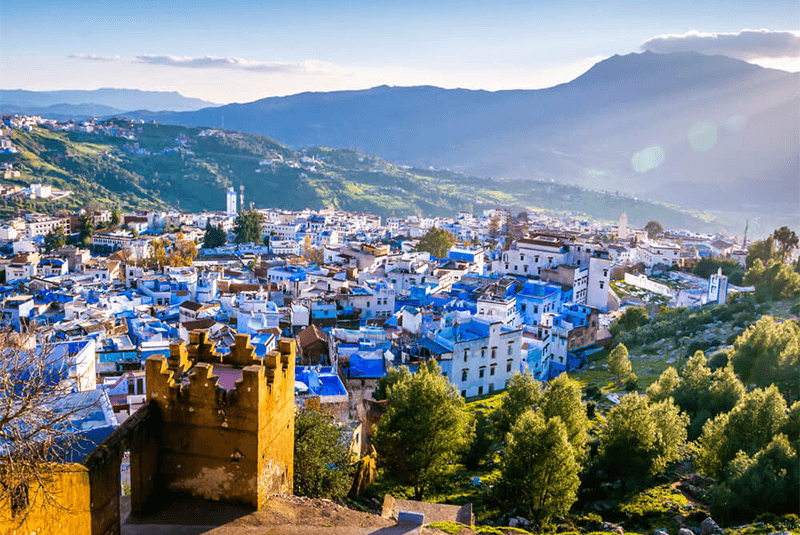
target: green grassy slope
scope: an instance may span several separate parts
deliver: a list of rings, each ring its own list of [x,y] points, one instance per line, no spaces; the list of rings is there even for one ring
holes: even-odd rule
[[[192,211],[225,209],[225,187],[245,185],[245,201],[259,207],[296,209],[332,206],[351,211],[370,211],[384,216],[393,215],[450,216],[461,210],[477,212],[487,208],[508,207],[515,213],[525,210],[588,216],[603,221],[615,221],[624,210],[634,226],[655,218],[668,227],[707,229],[719,226],[703,217],[674,207],[552,183],[529,181],[495,181],[448,172],[405,167],[350,149],[313,148],[297,153],[264,136],[230,133],[201,136],[199,128],[150,124],[136,125],[137,140],[95,134],[55,132],[39,129],[29,133],[14,130],[11,137],[21,153],[0,155],[0,162],[13,162],[24,174],[14,181],[23,184],[40,181],[74,191],[74,195],[47,208],[76,208],[92,202],[100,206],[119,205],[126,209],[175,206]],[[135,154],[134,143],[151,154]],[[169,152],[178,146],[183,150]]]

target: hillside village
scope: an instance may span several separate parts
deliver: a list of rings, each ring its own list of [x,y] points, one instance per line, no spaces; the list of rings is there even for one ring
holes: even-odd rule
[[[107,478],[104,489],[129,488],[133,511],[145,511],[159,490],[143,476],[153,463],[171,467],[165,486],[208,499],[238,501],[259,509],[271,494],[291,494],[293,436],[287,433],[295,407],[321,409],[333,415],[347,433],[349,447],[358,457],[371,455],[373,426],[387,407],[372,396],[390,370],[405,366],[414,372],[431,359],[463,399],[480,403],[505,390],[513,375],[528,373],[545,384],[564,374],[603,384],[601,360],[620,340],[613,323],[629,308],[641,307],[654,316],[664,307],[700,311],[754,294],[757,288],[722,273],[748,262],[748,237],[659,228],[658,222],[643,229],[630,226],[623,212],[615,225],[537,213],[513,213],[504,208],[459,213],[454,217],[387,217],[336,209],[300,210],[261,209],[248,202],[249,190],[219,188],[219,211],[84,209],[51,214],[19,210],[0,225],[0,294],[6,338],[34,353],[51,347],[66,382],[65,403],[88,404],[93,410],[85,435],[91,444],[72,460]],[[729,338],[745,329],[729,330],[720,322],[704,332],[691,333],[671,346],[676,353],[701,340],[709,353],[732,347]],[[112,526],[120,520],[118,496],[105,496],[110,513],[100,520],[94,493],[91,510],[72,525]],[[219,448],[216,407],[226,400],[225,432],[237,431],[233,455]],[[647,367],[663,371],[670,355],[644,343],[636,373]],[[8,194],[48,199],[66,194],[36,183],[26,190],[10,188]],[[205,445],[191,442],[199,436],[215,445],[206,466],[178,451],[182,448],[200,455]],[[233,415],[237,407],[274,423],[275,434]],[[266,470],[264,458],[272,465],[269,477],[246,489],[235,482]],[[238,472],[229,480],[208,474],[235,461]],[[702,261],[723,263],[705,276],[694,269]],[[112,452],[103,458],[94,447],[102,443]],[[203,383],[228,394],[204,394]],[[176,138],[175,152],[186,151],[185,141]],[[147,150],[132,142],[124,147],[131,152]],[[302,165],[312,168],[318,160],[309,155]],[[603,403],[619,404],[619,395],[610,395]],[[798,252],[790,249],[786,264],[794,261]]]

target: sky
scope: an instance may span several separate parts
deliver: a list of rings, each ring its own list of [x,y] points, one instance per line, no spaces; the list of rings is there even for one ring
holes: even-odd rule
[[[773,68],[800,72],[800,4],[795,0],[702,0],[629,0],[576,2],[483,0],[386,2],[382,0],[291,1],[121,0],[14,0],[0,3],[0,87],[7,89],[53,90],[109,87],[172,91],[218,103],[241,102],[302,92],[368,88],[380,85],[430,85],[490,90],[543,88],[569,81],[610,55],[651,50],[655,52],[691,51],[728,55]]]

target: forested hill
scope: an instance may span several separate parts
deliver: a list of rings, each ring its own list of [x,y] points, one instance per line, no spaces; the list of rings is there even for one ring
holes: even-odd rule
[[[477,212],[492,207],[508,207],[515,212],[544,210],[614,222],[624,210],[634,226],[655,218],[669,227],[703,230],[724,227],[720,222],[673,207],[549,182],[489,180],[441,170],[426,170],[402,166],[350,149],[312,148],[297,152],[263,136],[197,128],[117,121],[104,123],[116,129],[117,135],[51,131],[40,128],[32,132],[12,131],[11,138],[20,153],[0,155],[0,162],[13,162],[23,175],[15,181],[23,185],[40,181],[75,193],[58,203],[38,201],[37,209],[77,208],[93,203],[103,206],[119,205],[127,209],[176,207],[190,211],[225,209],[225,187],[245,185],[245,200],[258,208],[275,207],[289,209],[336,207],[351,211],[369,211],[383,216],[398,215],[447,216],[462,210]],[[6,202],[5,212],[20,207]],[[118,132],[129,132],[128,139]]]

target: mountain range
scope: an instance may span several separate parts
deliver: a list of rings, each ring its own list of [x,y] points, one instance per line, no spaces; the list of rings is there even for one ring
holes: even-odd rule
[[[37,114],[53,118],[94,117],[110,116],[136,110],[169,111],[187,111],[196,110],[214,105],[214,103],[195,98],[186,97],[176,92],[154,91],[146,91],[135,89],[102,88],[94,90],[72,90],[38,91],[0,89],[0,112],[11,114]]]
[[[479,91],[430,87],[378,87],[366,90],[300,94],[184,112],[136,113],[132,116],[172,124],[220,127],[270,136],[293,148],[316,146],[351,147],[404,164],[445,168],[487,177],[553,180],[604,191],[621,192],[712,212],[741,227],[748,217],[757,228],[762,214],[776,215],[795,224],[800,213],[800,151],[799,136],[800,74],[760,67],[734,58],[689,53],[658,54],[648,52],[612,57],[602,61],[571,82],[542,90]]]
[[[502,189],[505,182],[532,179],[633,196],[701,211],[731,228],[743,228],[747,218],[753,231],[766,233],[775,222],[796,226],[800,213],[800,74],[760,67],[734,58],[689,53],[659,54],[646,52],[609,57],[568,83],[541,90],[478,91],[427,86],[405,87],[383,86],[365,90],[310,93],[267,98],[248,103],[203,107],[203,102],[169,93],[104,90],[46,95],[51,100],[27,96],[29,105],[49,106],[74,114],[86,108],[86,99],[93,98],[91,105],[113,107],[105,114],[185,126],[206,126],[268,136],[294,150],[310,147],[348,147],[417,168],[433,167],[494,179],[492,189]],[[25,92],[3,91],[0,96],[5,107],[10,93],[20,100]],[[179,105],[194,108],[177,112]]]

